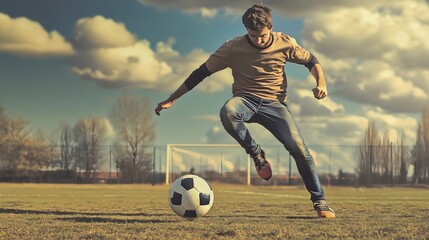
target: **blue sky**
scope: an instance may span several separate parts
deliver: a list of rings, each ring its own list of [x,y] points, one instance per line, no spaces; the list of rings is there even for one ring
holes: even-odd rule
[[[140,88],[125,87],[121,88],[104,88],[81,79],[71,73],[65,59],[61,57],[48,58],[43,56],[37,57],[19,56],[9,53],[0,53],[2,87],[0,101],[8,114],[22,117],[28,120],[34,129],[41,128],[48,131],[57,126],[62,120],[72,124],[81,117],[94,116],[106,117],[113,103],[117,97],[123,94],[132,94],[138,96],[149,96],[154,106],[159,101],[168,96],[168,92],[155,92]],[[187,54],[196,47],[211,53],[225,41],[244,32],[239,16],[230,16],[226,18],[212,19],[203,19],[197,14],[187,14],[176,10],[161,10],[132,1],[123,2],[115,1],[92,2],[82,1],[40,1],[36,4],[26,1],[0,1],[1,12],[12,18],[25,17],[32,21],[40,23],[47,32],[57,31],[67,39],[73,39],[76,22],[80,19],[86,17],[102,16],[124,24],[128,30],[140,39],[146,39],[153,45],[161,41],[166,41],[173,36],[175,40],[174,49],[182,54]],[[225,89],[220,97],[217,93],[199,97],[193,93],[183,99],[182,109],[165,115],[174,115],[175,120],[180,119],[186,122],[190,112],[202,114],[214,114],[230,95],[230,90]],[[172,138],[177,134],[159,135],[157,143],[162,144],[174,142],[197,142],[202,140],[191,136]],[[175,131],[167,118],[155,118],[160,131],[167,129],[166,133]],[[287,21],[279,19],[278,24],[284,25],[297,32],[302,21],[298,20]],[[201,135],[205,134],[204,124],[195,123],[191,126],[193,130],[201,124]],[[207,109],[214,101],[217,105],[211,111]],[[189,124],[183,124],[182,129],[191,129]],[[188,101],[191,97],[197,100],[199,104],[191,104],[195,100]],[[183,112],[186,108],[193,111]],[[185,80],[177,78],[178,82]]]
[[[240,16],[255,1],[173,1],[137,0],[118,1],[110,0],[76,1],[54,0],[46,1],[0,0],[0,104],[9,116],[26,118],[33,130],[54,131],[62,121],[73,124],[81,118],[92,116],[107,118],[112,105],[119,96],[129,94],[148,97],[153,106],[165,99],[197,67],[226,40],[245,33]],[[388,134],[394,142],[403,133],[408,144],[412,144],[422,108],[429,103],[429,64],[426,58],[429,52],[429,9],[427,1],[376,0],[348,1],[333,0],[325,3],[295,0],[284,4],[279,1],[263,1],[274,10],[274,31],[282,31],[296,38],[299,43],[316,55],[324,68],[328,84],[329,98],[319,102],[310,96],[315,83],[307,69],[299,65],[287,64],[286,69],[289,80],[289,104],[309,145],[358,145],[369,120],[375,121],[381,132]],[[161,117],[155,117],[158,145],[173,143],[234,143],[223,129],[218,119],[219,108],[232,96],[230,86],[232,79],[227,70],[210,77],[178,101],[171,109],[162,112]],[[258,126],[249,126],[260,144],[277,143],[270,134]],[[315,152],[323,162],[328,154]],[[352,169],[353,163],[345,163]]]

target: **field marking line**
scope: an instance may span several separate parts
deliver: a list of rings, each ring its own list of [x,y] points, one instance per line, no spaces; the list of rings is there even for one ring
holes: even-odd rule
[[[9,197],[22,196],[39,197],[47,197],[45,196],[52,197],[57,197],[61,195],[55,194],[25,194],[27,193],[19,194],[4,194],[0,193],[0,197],[2,196]]]
[[[108,198],[109,198],[113,197],[111,198],[116,197],[128,197],[133,196],[128,194],[128,195],[121,194],[123,195],[119,194],[106,194],[101,196]]]
[[[269,196],[275,197],[279,197],[294,198],[304,199],[307,197],[295,195],[282,194],[264,193],[260,193],[248,191],[239,191],[223,190],[219,190],[219,192],[232,193],[238,194],[251,195]]]

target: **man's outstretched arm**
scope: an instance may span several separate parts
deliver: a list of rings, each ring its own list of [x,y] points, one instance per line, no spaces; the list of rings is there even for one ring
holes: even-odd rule
[[[328,95],[326,83],[324,77],[323,71],[321,65],[317,63],[312,67],[311,72],[314,77],[316,81],[316,87],[312,89],[314,97],[319,100],[324,98]]]
[[[174,92],[171,94],[169,98],[159,103],[158,104],[155,110],[156,115],[160,115],[160,113],[163,109],[167,109],[171,107],[174,103],[176,100],[189,91],[189,89],[187,88],[185,83],[182,83],[180,87]]]
[[[315,79],[316,81],[316,87],[312,89],[314,97],[319,100],[325,98],[327,95],[327,89],[322,68],[319,62],[315,56],[310,53],[310,58],[308,62],[305,65],[309,70]]]
[[[191,90],[202,81],[206,77],[211,75],[211,73],[207,68],[206,64],[204,62],[199,68],[192,72],[190,76],[186,79],[176,91],[171,94],[169,98],[159,103],[156,108],[155,110],[155,114],[160,115],[161,110],[170,108],[174,103],[174,102],[189,91]]]

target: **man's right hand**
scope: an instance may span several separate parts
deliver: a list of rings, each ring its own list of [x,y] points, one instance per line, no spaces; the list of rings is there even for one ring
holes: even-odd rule
[[[184,82],[176,91],[172,93],[168,99],[164,101],[159,103],[155,110],[156,115],[160,115],[160,113],[163,109],[167,109],[171,107],[177,99],[178,99],[183,95],[189,91],[189,90]]]
[[[155,111],[155,113],[159,116],[161,111],[164,109],[168,109],[169,108],[173,105],[174,101],[168,99],[164,101],[159,103],[156,108]]]

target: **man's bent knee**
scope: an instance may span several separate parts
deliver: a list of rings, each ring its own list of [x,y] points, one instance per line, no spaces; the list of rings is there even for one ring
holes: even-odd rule
[[[220,111],[220,119],[225,128],[229,127],[227,126],[232,126],[236,120],[233,113],[226,108],[224,107],[222,107]]]
[[[222,121],[232,121],[237,118],[237,110],[235,106],[236,105],[232,103],[231,100],[224,104],[224,105],[220,110],[220,117]]]

